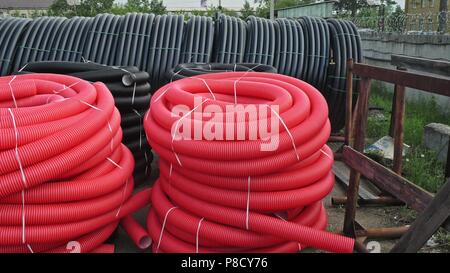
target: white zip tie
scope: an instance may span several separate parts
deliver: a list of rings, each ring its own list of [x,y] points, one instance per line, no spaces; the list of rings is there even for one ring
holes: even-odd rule
[[[10,89],[12,98],[14,103],[15,108],[18,108],[17,102],[15,97],[13,89],[11,85],[12,83],[16,78],[16,76],[13,76],[11,80],[12,81],[9,81],[8,85]]]
[[[113,151],[114,145],[114,136],[112,136],[110,145],[111,151]],[[108,119],[107,126],[108,124],[108,130],[109,130],[112,135],[113,133],[113,131],[110,123]]]
[[[136,91],[136,87],[137,83],[135,81],[133,89],[132,98],[131,104],[133,107],[134,104]]]
[[[27,67],[28,63],[26,63],[23,67],[18,70],[18,72],[21,72]]]
[[[300,161],[300,156],[297,150],[294,139],[289,129],[279,114],[275,111],[273,109],[271,106],[266,104],[267,107],[271,109],[271,110],[277,117],[281,122],[284,127],[285,127],[286,131],[288,134],[291,140],[292,144],[293,147],[296,155],[297,161]]]
[[[64,83],[63,86],[63,88],[58,90],[53,90],[53,93],[56,94],[57,94],[70,88],[71,88],[77,84],[81,82],[80,81],[76,81],[78,82],[73,83],[68,86],[67,87]]]
[[[141,118],[142,118],[142,116],[137,110],[133,108],[132,111],[135,113],[137,113],[135,114]]]
[[[97,107],[86,102],[82,100],[79,100],[80,102],[94,109],[99,111],[103,111],[103,110]]]
[[[26,224],[25,219],[25,192],[23,189],[21,193],[22,201],[22,234],[22,243],[25,244],[26,244],[26,237],[25,228]]]
[[[185,68],[181,69],[173,74],[170,81],[172,83],[173,82],[173,78],[184,70],[186,69],[183,69]]]
[[[144,152],[144,157],[147,164],[148,164],[148,158],[147,151]]]
[[[169,172],[169,179],[172,175],[173,169],[173,165],[171,162]]]
[[[125,185],[124,189],[122,193],[122,201],[119,207],[115,217],[117,218],[119,215],[122,208],[123,204],[125,201],[125,196],[129,179],[127,179],[125,183]]]
[[[162,239],[164,230],[166,225],[167,219],[170,212],[177,208],[179,208],[175,206],[175,207],[170,208],[166,213],[163,221],[162,228],[160,234],[159,239],[156,250],[156,253],[158,253]]]
[[[205,79],[201,78],[197,78],[194,77],[190,79],[195,79],[200,80],[205,84],[208,90],[212,96],[215,101],[216,99],[216,98],[210,87],[207,83]]]
[[[237,66],[236,62],[234,65],[233,72],[236,72]]]
[[[9,107],[8,110],[11,116],[14,130],[15,132],[15,156],[19,166],[21,174],[22,181],[24,185],[24,188],[27,188],[27,182],[23,167],[19,153],[18,144],[19,135],[18,132],[16,124],[15,117],[11,109]]]
[[[234,97],[235,105],[237,105],[237,84],[238,80],[235,80],[234,83]]]
[[[329,159],[333,160],[333,159],[329,154],[324,151],[323,150],[323,149],[320,150],[321,152],[322,153],[328,157]]]
[[[280,219],[285,222],[289,222],[288,221],[276,213],[273,214]],[[302,249],[301,244],[297,242],[298,244],[298,245],[299,250],[297,251],[301,251]]]
[[[153,101],[156,102],[160,99],[161,99],[162,96],[166,94],[170,89],[171,91],[171,86],[169,86]]]
[[[105,158],[110,162],[117,167],[121,169],[122,169],[124,168],[110,158],[109,157]]]
[[[201,218],[199,221],[196,233],[196,253],[199,253],[199,234],[201,225],[204,219],[205,218]]]
[[[174,147],[173,145],[176,135],[179,125],[180,121],[192,113],[198,108],[204,104],[206,102],[210,100],[207,97],[203,102],[195,107],[185,114],[179,119],[175,125],[175,129],[172,135],[171,147],[174,154],[180,166],[182,166],[181,162],[179,158],[174,149]]]
[[[142,122],[140,122],[139,127],[139,146],[141,150],[142,148]]]
[[[26,245],[30,253],[34,253],[33,249],[32,249],[31,245],[26,243],[26,233],[25,229],[26,229],[25,204],[25,190],[22,190],[21,196],[22,198],[22,244]]]
[[[30,244],[27,244],[27,247],[31,254],[35,254],[34,253],[33,249],[32,249]]]
[[[248,176],[248,189],[247,196],[246,213],[246,229],[249,230],[249,215],[250,199],[250,192],[251,178],[252,177]]]
[[[142,116],[137,110],[133,108],[132,111],[140,118],[139,129],[139,148],[142,149],[142,131],[143,127],[142,129],[143,121]],[[150,112],[149,110],[148,112]]]
[[[263,64],[259,64],[255,66],[251,68],[250,68],[240,77],[236,80],[234,82],[234,92],[235,106],[237,103],[237,83],[246,76],[249,72],[253,72],[254,71],[253,69],[257,68],[257,67],[262,65]],[[234,72],[236,69],[236,65],[235,63]]]

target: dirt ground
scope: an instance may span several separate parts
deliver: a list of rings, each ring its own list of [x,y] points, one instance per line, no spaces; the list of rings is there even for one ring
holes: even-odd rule
[[[414,219],[414,212],[404,207],[362,207],[358,208],[356,219],[364,228],[377,227],[393,227],[408,224]],[[339,232],[342,230],[345,211],[343,206],[333,206],[331,203],[331,196],[345,196],[345,190],[337,181],[334,188],[327,197],[325,203],[329,219],[328,230],[335,232]],[[151,253],[150,249],[144,251],[137,249],[122,228],[119,228],[109,241],[116,245],[116,252],[121,253],[137,253],[142,252]],[[368,238],[364,243],[366,245],[376,245],[379,243],[381,253],[388,252],[398,240],[388,240],[372,239]],[[427,245],[422,248],[421,252],[438,252],[448,253],[450,250],[448,246],[441,246],[435,243],[431,240]],[[136,213],[135,215],[138,221],[144,226],[148,209],[148,207]],[[156,162],[153,162],[153,170],[149,184],[139,186],[137,190],[148,185],[154,182],[159,175],[156,166]],[[308,249],[304,252],[320,252],[320,251]]]

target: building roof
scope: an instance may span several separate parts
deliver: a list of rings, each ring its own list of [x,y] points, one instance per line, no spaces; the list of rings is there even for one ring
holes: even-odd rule
[[[37,9],[48,8],[53,4],[54,0],[0,0],[0,9]]]

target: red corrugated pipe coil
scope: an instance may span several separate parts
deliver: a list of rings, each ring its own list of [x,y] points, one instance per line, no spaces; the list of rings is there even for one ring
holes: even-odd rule
[[[277,74],[235,72],[205,75],[184,79],[168,84],[156,92],[151,101],[151,107],[144,120],[147,138],[153,149],[160,157],[160,177],[152,189],[152,207],[147,219],[148,231],[153,240],[153,251],[158,252],[296,252],[306,247],[312,247],[332,252],[352,252],[354,243],[353,239],[325,231],[327,224],[326,212],[321,201],[333,189],[334,177],[331,171],[333,154],[326,144],[330,131],[327,103],[321,94],[312,86],[297,79]],[[269,135],[258,131],[254,137],[255,124],[269,124],[273,118],[278,121],[279,144],[272,152],[260,149]],[[268,111],[258,110],[255,115],[245,114],[243,119],[238,120],[238,112],[246,111],[237,108],[228,116],[224,114],[227,107],[241,104],[245,106],[254,105]],[[214,133],[214,137],[189,138],[206,131]],[[226,128],[235,128],[229,132]]]
[[[104,244],[116,228],[121,219],[149,203],[152,190],[145,190],[133,195],[132,171],[134,167],[134,161],[131,153],[121,142],[120,114],[114,106],[114,99],[104,84],[100,83],[93,84],[73,77],[49,74],[30,74],[0,78],[0,235],[0,252],[113,252],[113,246]]]

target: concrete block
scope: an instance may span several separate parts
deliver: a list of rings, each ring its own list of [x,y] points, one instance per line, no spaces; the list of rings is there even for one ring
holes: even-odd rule
[[[437,160],[441,162],[446,162],[447,158],[447,154],[450,136],[450,126],[444,124],[436,123],[430,123],[424,127],[423,142],[425,147],[434,151],[437,153]]]

